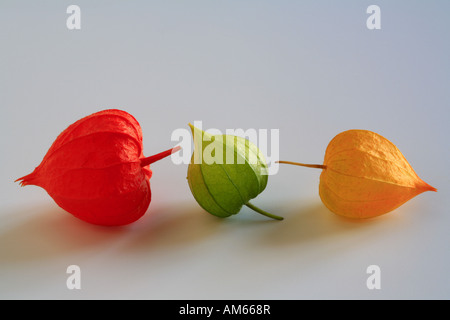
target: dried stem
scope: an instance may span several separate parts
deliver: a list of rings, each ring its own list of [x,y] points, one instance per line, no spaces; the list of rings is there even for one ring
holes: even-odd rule
[[[182,147],[179,146],[175,147],[157,154],[146,158],[141,159],[141,167],[145,167],[146,166],[162,159],[180,150],[181,148]]]
[[[312,168],[325,169],[327,168],[326,165],[314,164],[305,164],[296,162],[286,161],[276,161],[276,163],[278,163],[294,165],[306,167]]]

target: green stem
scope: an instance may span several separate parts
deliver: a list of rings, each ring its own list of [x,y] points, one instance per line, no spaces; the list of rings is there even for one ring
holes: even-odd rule
[[[282,220],[285,218],[275,215],[271,214],[255,206],[249,202],[245,204],[246,206],[259,213],[270,218],[278,220]]]

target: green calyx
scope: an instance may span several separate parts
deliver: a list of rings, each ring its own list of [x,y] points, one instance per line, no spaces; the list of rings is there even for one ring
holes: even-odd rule
[[[284,218],[266,212],[249,203],[249,201],[261,193],[266,187],[268,180],[268,169],[263,154],[253,143],[241,137],[229,135],[211,135],[189,124],[194,138],[194,151],[189,165],[187,178],[192,194],[201,207],[211,214],[224,218],[238,213],[244,204],[257,212],[274,219],[281,220]]]

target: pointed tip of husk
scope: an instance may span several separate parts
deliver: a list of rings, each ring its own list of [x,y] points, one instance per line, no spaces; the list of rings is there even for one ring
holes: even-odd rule
[[[199,128],[195,126],[191,123],[188,123],[192,133],[192,135],[195,141],[199,140],[200,141],[205,140],[210,140],[212,136],[207,132],[206,132],[200,128]]]
[[[14,181],[15,182],[19,182],[20,186],[23,187],[28,185],[33,184],[32,181],[34,177],[34,172],[19,178]]]
[[[430,191],[437,192],[437,189],[434,187],[430,185],[422,180],[420,180],[416,187],[421,190],[423,191],[421,192]]]
[[[196,127],[191,123],[188,123],[188,125],[190,128],[193,136],[194,136],[196,131],[198,132],[202,132],[203,135],[203,130],[200,129]]]
[[[437,188],[434,187],[426,183],[425,182],[425,187],[426,191],[430,191],[437,192]]]

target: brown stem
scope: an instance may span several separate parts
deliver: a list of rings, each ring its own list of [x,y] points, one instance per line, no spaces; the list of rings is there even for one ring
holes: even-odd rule
[[[164,158],[171,155],[171,154],[176,152],[180,150],[181,148],[182,147],[178,146],[176,147],[175,147],[157,154],[152,156],[141,159],[141,167],[144,167],[155,162]]]
[[[326,169],[327,168],[326,165],[314,164],[305,164],[296,162],[286,161],[276,161],[276,163],[288,164],[300,166],[312,168]]]

